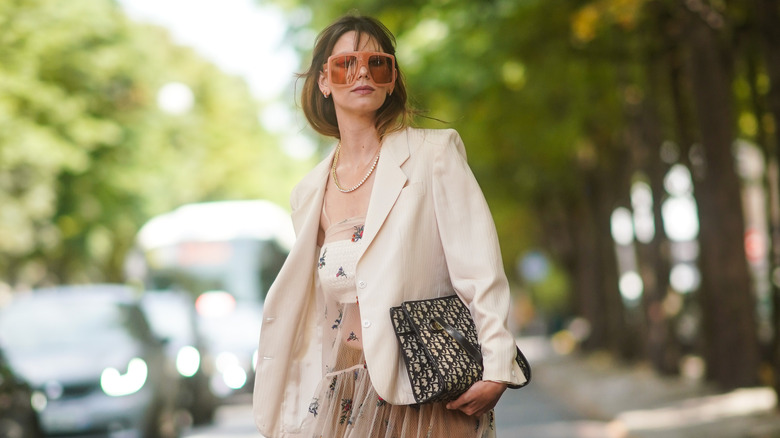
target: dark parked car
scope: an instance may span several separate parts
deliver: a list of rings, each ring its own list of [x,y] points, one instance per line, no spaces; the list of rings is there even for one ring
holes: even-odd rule
[[[40,395],[36,403],[41,427],[46,435],[63,435],[129,437],[178,436],[174,418],[177,381],[166,372],[166,359],[163,342],[154,337],[131,289],[117,285],[63,287],[16,294],[0,312],[0,340],[9,362]]]
[[[166,351],[170,362],[174,365],[181,384],[178,403],[179,407],[190,412],[195,424],[210,423],[220,399],[212,392],[210,384],[214,371],[214,364],[197,327],[197,317],[193,299],[190,293],[182,291],[164,290],[166,291],[146,291],[142,297],[141,305],[155,334],[166,341]]]
[[[251,394],[254,386],[258,342],[262,317],[262,307],[259,303],[250,301],[239,302],[230,294],[224,291],[209,291],[200,295],[196,301],[200,324],[208,346],[214,357],[215,375],[211,382],[212,391],[225,401],[242,394]]]
[[[12,368],[5,358],[4,353],[0,350],[0,437],[7,438],[38,438],[42,436],[34,406],[34,399],[40,400],[41,394],[34,394],[30,386],[19,377],[17,372]]]

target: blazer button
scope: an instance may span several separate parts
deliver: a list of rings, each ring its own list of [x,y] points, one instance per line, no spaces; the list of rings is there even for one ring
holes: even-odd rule
[[[367,285],[367,283],[365,281],[361,280],[358,283],[358,287],[362,289],[364,289]]]
[[[371,322],[368,320],[363,320],[362,325],[365,328],[369,328],[371,326]]]

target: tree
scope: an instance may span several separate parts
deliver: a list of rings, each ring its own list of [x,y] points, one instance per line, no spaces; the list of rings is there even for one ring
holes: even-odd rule
[[[733,67],[727,48],[723,46],[717,19],[706,20],[699,14],[690,14],[689,29],[684,36],[689,55],[691,92],[696,113],[704,164],[696,169],[694,180],[700,214],[701,239],[702,297],[705,351],[709,377],[729,388],[756,384],[759,361],[755,315],[755,300],[751,288],[743,240],[745,228],[741,203],[740,181],[736,173],[732,149],[736,136],[733,98],[731,90]]]
[[[308,164],[285,159],[277,146],[279,140],[261,130],[257,118],[259,104],[253,100],[244,81],[226,75],[188,49],[174,45],[162,29],[130,23],[112,0],[78,0],[66,3],[26,0],[0,4],[0,151],[0,281],[21,288],[43,284],[122,280],[122,262],[138,228],[151,216],[187,202],[232,198],[267,198],[286,205],[286,194]],[[158,91],[169,82],[183,83],[194,95],[192,108],[180,114],[165,113],[157,104]]]

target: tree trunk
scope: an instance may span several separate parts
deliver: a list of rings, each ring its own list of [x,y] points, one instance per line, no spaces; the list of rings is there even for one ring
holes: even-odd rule
[[[661,211],[665,190],[663,181],[669,166],[662,161],[660,148],[663,142],[662,129],[655,110],[655,103],[652,96],[658,95],[652,91],[634,111],[633,121],[636,131],[637,167],[645,171],[652,194],[652,209],[655,231],[652,241],[645,243],[637,242],[637,250],[642,278],[645,285],[643,299],[646,324],[646,355],[657,371],[664,374],[675,374],[678,370],[680,355],[679,344],[673,334],[671,323],[663,305],[667,295],[670,269],[668,249]],[[651,85],[648,89],[653,90],[657,88]],[[648,72],[651,77],[654,72]]]
[[[769,189],[771,254],[770,259],[772,280],[772,321],[774,330],[771,359],[774,378],[772,383],[776,394],[780,397],[780,289],[774,273],[780,268],[780,196],[778,192],[778,166],[780,150],[777,130],[780,125],[780,13],[777,1],[773,0],[756,0],[754,4],[759,28],[758,34],[765,58],[766,70],[770,79],[770,87],[767,99],[768,108],[774,120],[775,130],[766,136],[766,151],[768,166],[767,180]]]
[[[692,92],[704,158],[704,167],[695,173],[694,186],[699,207],[702,281],[701,296],[704,350],[708,378],[727,388],[756,385],[759,357],[755,321],[755,301],[751,289],[743,241],[744,225],[740,192],[740,181],[736,173],[732,150],[735,134],[731,95],[731,64],[719,43],[717,34],[701,20],[698,15],[693,15],[686,37]]]
[[[583,344],[583,348],[591,351],[609,348],[609,330],[608,321],[605,315],[606,303],[601,280],[605,262],[601,260],[599,248],[599,235],[597,231],[598,218],[595,209],[595,174],[594,170],[583,171],[581,194],[581,199],[577,208],[572,210],[569,223],[574,243],[574,251],[572,263],[572,277],[574,281],[574,288],[576,304],[578,312],[589,324],[590,332]]]
[[[611,216],[615,209],[621,206],[629,207],[629,199],[630,177],[633,167],[624,165],[628,160],[627,149],[612,150],[612,156],[605,159],[603,163],[597,168],[595,180],[595,218],[597,245],[597,254],[600,264],[602,301],[604,306],[603,313],[606,319],[607,343],[611,351],[623,359],[635,359],[637,346],[641,344],[635,329],[627,320],[627,314],[619,288],[620,273],[618,271],[618,266],[615,242],[611,233]],[[608,152],[602,151],[599,156],[606,157]]]

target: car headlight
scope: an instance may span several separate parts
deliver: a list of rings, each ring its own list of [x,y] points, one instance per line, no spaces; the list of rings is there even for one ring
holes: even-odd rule
[[[247,380],[247,376],[246,372],[240,364],[239,359],[233,354],[228,352],[224,352],[219,354],[216,361],[217,369],[222,376],[224,383],[230,388],[235,389],[239,389],[243,387]]]
[[[38,412],[42,412],[48,405],[48,401],[47,397],[43,392],[39,391],[34,391],[31,395],[30,403],[34,410]]]
[[[195,348],[191,346],[184,346],[178,351],[176,359],[176,367],[179,374],[185,377],[191,377],[196,374],[200,366],[201,359],[199,351]]]
[[[101,375],[100,382],[102,390],[109,396],[123,396],[132,394],[140,390],[146,382],[148,374],[148,370],[146,362],[142,359],[137,357],[130,360],[127,366],[127,372],[123,375],[115,368],[111,367],[104,369]]]

